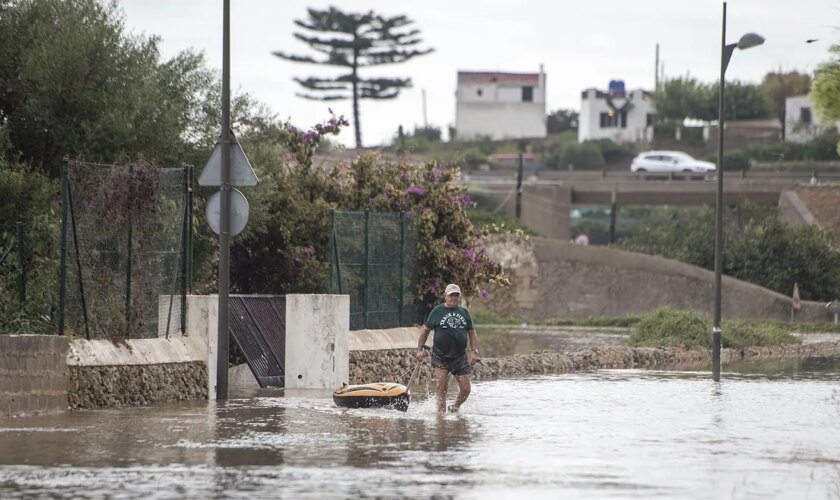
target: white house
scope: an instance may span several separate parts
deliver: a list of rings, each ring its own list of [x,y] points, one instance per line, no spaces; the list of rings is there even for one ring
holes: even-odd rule
[[[579,142],[595,139],[608,138],[618,142],[647,142],[653,139],[653,116],[655,112],[651,92],[640,89],[625,92],[623,80],[612,80],[607,91],[590,88],[582,92],[578,132]]]
[[[459,71],[457,76],[456,105],[456,137],[460,139],[471,139],[487,137],[497,140],[502,139],[547,137],[546,89],[546,76],[541,65],[539,73],[475,72]]]
[[[826,127],[819,123],[815,116],[813,116],[811,104],[807,95],[787,97],[785,104],[785,140],[791,142],[802,143],[807,142],[826,131]],[[840,121],[835,125],[840,131]]]

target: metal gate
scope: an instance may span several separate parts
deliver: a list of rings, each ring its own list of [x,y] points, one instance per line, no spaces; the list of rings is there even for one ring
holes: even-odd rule
[[[229,302],[229,325],[230,335],[242,352],[251,370],[261,387],[284,387],[285,325],[285,296],[257,295],[231,295]]]

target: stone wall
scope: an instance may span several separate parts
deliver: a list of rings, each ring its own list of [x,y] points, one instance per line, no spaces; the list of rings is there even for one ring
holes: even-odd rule
[[[488,379],[504,377],[550,374],[602,369],[619,369],[703,366],[711,363],[710,349],[650,348],[637,348],[618,346],[589,348],[567,353],[557,352],[545,352],[485,359],[475,366],[474,379]],[[351,351],[350,362],[351,384],[378,382],[393,382],[406,383],[417,363],[414,349],[392,349],[372,351]],[[723,349],[721,359],[724,364],[739,360],[772,359],[817,356],[840,356],[840,341],[805,344],[758,347],[739,349]],[[431,385],[433,381],[433,370],[428,362],[423,362],[412,385]]]
[[[621,316],[631,313],[643,313],[660,306],[694,310],[711,315],[714,298],[714,272],[705,269],[668,259],[605,247],[581,246],[555,240],[532,237],[529,241],[501,238],[487,242],[488,254],[503,266],[510,277],[511,287],[493,289],[487,299],[474,298],[472,303],[500,314],[531,320],[599,316]],[[724,275],[722,282],[722,311],[724,319],[741,318],[790,320],[791,297]],[[797,314],[796,321],[827,321],[831,320],[823,303],[802,301],[802,309]]]
[[[61,412],[66,410],[68,406],[67,389],[68,383],[66,359],[68,344],[66,337],[41,335],[0,335],[0,418]]]
[[[207,366],[205,362],[206,351],[200,338],[173,336],[168,339],[133,339],[118,343],[107,340],[90,340],[78,339],[71,342],[65,361],[69,369],[69,406],[73,409],[137,405],[160,401],[208,399]]]
[[[69,372],[69,393],[67,398],[71,409],[86,409],[113,406],[125,406],[142,405],[160,401],[207,399],[207,371],[204,362],[176,363],[144,365],[99,366],[71,366]]]

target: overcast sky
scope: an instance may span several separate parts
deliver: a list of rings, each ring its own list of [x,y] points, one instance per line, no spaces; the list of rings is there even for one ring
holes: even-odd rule
[[[364,0],[323,2],[315,0],[232,0],[231,87],[247,92],[298,126],[307,127],[328,118],[328,106],[350,118],[353,110],[349,101],[330,102],[308,101],[295,96],[300,89],[292,76],[335,75],[338,69],[286,62],[270,54],[274,50],[311,55],[307,46],[293,38],[294,20],[306,17],[306,7],[326,8],[333,4],[347,11],[360,12],[370,10],[389,16],[406,14],[422,32],[425,44],[436,51],[405,63],[366,70],[361,76],[411,77],[414,85],[393,101],[361,101],[362,136],[366,147],[390,141],[401,123],[408,131],[423,124],[422,89],[426,92],[428,125],[444,129],[454,124],[456,75],[458,70],[481,71],[536,72],[543,63],[547,77],[547,110],[563,108],[579,109],[581,90],[591,87],[605,89],[610,79],[623,79],[628,89],[654,87],[655,46],[658,42],[666,78],[689,74],[705,81],[715,81],[719,74],[722,2],[712,0],[429,0],[403,2]],[[763,46],[734,54],[726,78],[758,82],[766,72],[779,69],[812,72],[827,58],[830,45],[840,40],[840,0],[732,0],[728,2],[727,43],[735,42],[744,32],[755,31],[768,39]],[[222,0],[119,0],[129,31],[161,36],[163,57],[169,57],[186,48],[203,51],[210,66],[221,69]],[[353,129],[347,129],[339,139],[345,144],[353,145]],[[804,40],[816,38],[820,41],[807,45]]]

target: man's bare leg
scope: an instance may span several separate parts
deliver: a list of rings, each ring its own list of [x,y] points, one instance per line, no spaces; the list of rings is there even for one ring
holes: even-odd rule
[[[453,406],[453,411],[458,411],[463,403],[465,402],[471,391],[470,374],[465,375],[459,375],[455,376],[457,382],[459,387],[459,392],[455,402]]]
[[[437,407],[438,413],[445,413],[446,407],[447,390],[449,373],[444,369],[435,367],[436,387]]]

